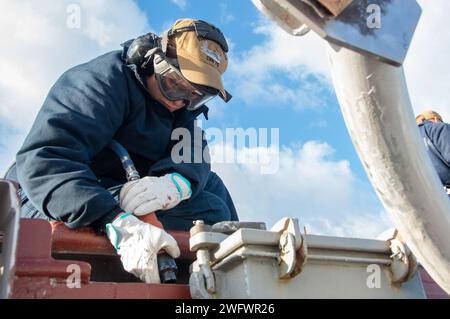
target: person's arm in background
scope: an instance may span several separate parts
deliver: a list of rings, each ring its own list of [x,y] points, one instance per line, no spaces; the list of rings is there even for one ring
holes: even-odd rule
[[[429,135],[431,140],[437,149],[440,153],[442,157],[446,162],[446,164],[450,166],[450,124],[444,123],[434,123],[430,128]]]
[[[112,61],[95,60],[87,64],[79,66],[63,74],[50,91],[22,147],[17,155],[17,169],[19,182],[35,207],[53,220],[61,221],[71,228],[75,228],[93,225],[100,230],[122,211],[111,194],[98,183],[97,178],[89,167],[90,159],[107,145],[125,118],[128,109],[127,84],[122,64],[116,59]],[[110,63],[105,66],[105,61]]]

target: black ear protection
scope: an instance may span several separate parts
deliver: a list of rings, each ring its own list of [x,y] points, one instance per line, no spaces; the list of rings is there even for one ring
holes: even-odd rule
[[[153,66],[153,55],[148,55],[149,51],[161,48],[161,38],[153,33],[149,33],[132,40],[130,45],[126,54],[125,60],[128,65],[136,65],[141,73],[146,76],[152,75],[154,73]]]

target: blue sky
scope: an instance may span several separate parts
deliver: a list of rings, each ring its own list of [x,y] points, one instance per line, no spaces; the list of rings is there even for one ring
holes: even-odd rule
[[[297,105],[292,105],[292,101],[274,98],[273,100],[256,99],[246,100],[238,93],[241,82],[234,79],[235,74],[226,74],[225,83],[228,89],[234,96],[233,100],[224,106],[219,117],[211,116],[210,120],[204,123],[204,127],[217,127],[221,128],[232,127],[280,128],[280,144],[297,149],[309,141],[315,141],[328,144],[335,150],[326,156],[328,160],[336,161],[345,160],[349,162],[350,168],[355,177],[359,182],[359,186],[365,189],[371,200],[371,211],[383,210],[375,197],[354,149],[344,123],[332,86],[319,78],[317,74],[306,72],[308,85],[320,86],[321,91],[310,95],[312,100],[298,101]],[[192,1],[150,1],[139,1],[139,5],[146,13],[152,28],[157,32],[163,31],[176,19],[186,17],[193,17],[208,21],[220,27],[232,44],[232,61],[244,59],[255,46],[262,45],[268,37],[254,30],[259,26],[268,23],[250,1],[239,1],[238,7],[235,1],[212,1],[194,0]],[[292,75],[281,69],[275,69],[267,77],[267,85],[275,83],[291,88],[308,91],[307,84],[292,79]],[[323,180],[324,190],[328,185],[327,180]],[[327,60],[320,61],[327,68]],[[292,38],[292,41],[301,41],[301,39]],[[288,67],[290,61],[286,61],[286,67]],[[321,100],[318,104],[314,99]],[[216,103],[223,104],[219,99]]]
[[[283,216],[297,217],[311,232],[345,236],[374,237],[391,225],[364,172],[348,135],[332,86],[328,66],[325,43],[312,33],[302,38],[292,37],[260,15],[250,0],[153,0],[149,1],[119,0],[18,0],[4,3],[0,18],[0,35],[9,48],[0,52],[0,148],[0,168],[4,169],[20,146],[51,85],[66,69],[89,60],[108,51],[120,48],[120,43],[149,31],[160,33],[169,27],[176,19],[188,17],[206,20],[221,28],[230,43],[229,67],[224,77],[225,87],[235,96],[228,105],[216,98],[210,105],[210,120],[202,122],[204,129],[217,128],[224,131],[228,128],[278,128],[280,140],[279,169],[276,174],[262,175],[255,163],[213,164],[213,168],[223,179],[229,188],[242,219],[264,221],[270,226]],[[439,4],[431,6],[426,0],[420,0],[424,14],[405,65],[405,70],[415,111],[432,107],[449,119],[450,81],[450,45],[445,41],[438,41],[430,35],[439,33],[443,39],[450,39],[450,30],[441,27],[448,21],[445,14],[450,8],[448,0],[434,0]],[[70,28],[67,24],[70,5],[78,6],[81,16],[79,28]],[[243,150],[235,150],[241,154],[255,154],[259,149],[249,147]],[[220,152],[229,152],[233,145],[215,145]]]
[[[288,103],[258,100],[248,103],[232,90],[235,83],[228,73],[225,77],[225,83],[231,86],[230,90],[235,98],[226,106],[221,118],[212,117],[204,126],[225,127],[233,126],[248,127],[263,127],[267,128],[276,127],[280,128],[280,143],[286,145],[302,143],[311,140],[326,141],[334,147],[336,151],[333,156],[338,159],[348,159],[359,178],[365,179],[365,175],[355,153],[342,118],[337,101],[331,86],[324,86],[320,98],[327,102],[319,107],[305,100],[303,109],[293,111],[293,107]],[[219,26],[226,36],[232,43],[232,55],[239,58],[246,54],[254,46],[259,44],[266,39],[263,35],[255,33],[254,28],[263,17],[250,1],[239,1],[238,7],[235,1],[207,1],[203,0],[181,1],[171,1],[155,0],[153,1],[138,1],[139,6],[145,11],[152,29],[158,33],[162,31],[178,18],[188,17],[199,18]],[[280,71],[273,75],[277,82],[290,87],[300,87],[299,83],[289,79],[289,75]],[[308,80],[321,85],[313,74]],[[300,40],[293,37],[293,41]],[[322,61],[325,66],[327,61]]]

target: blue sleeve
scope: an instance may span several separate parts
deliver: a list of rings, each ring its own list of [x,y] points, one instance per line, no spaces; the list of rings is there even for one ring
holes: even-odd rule
[[[125,118],[128,106],[127,89],[127,82],[122,65],[114,58],[94,60],[88,64],[79,66],[63,74],[50,91],[22,147],[17,154],[17,168],[19,181],[33,205],[53,220],[62,221],[69,227],[74,228],[87,226],[101,219],[111,220],[120,210],[111,194],[99,184],[95,175],[90,168],[90,159],[107,145]]]
[[[429,135],[431,140],[437,149],[438,149],[446,163],[450,166],[450,124],[442,123],[436,123],[430,126]]]
[[[188,179],[191,183],[192,191],[192,199],[205,187],[209,174],[211,170],[209,149],[205,137],[204,131],[192,120],[187,125],[175,129],[172,134],[173,140],[165,158],[161,159],[152,166],[149,175],[161,175],[169,173],[176,172]]]

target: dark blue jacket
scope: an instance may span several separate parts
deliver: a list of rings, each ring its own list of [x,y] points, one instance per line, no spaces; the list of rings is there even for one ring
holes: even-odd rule
[[[422,137],[423,138],[430,158],[438,174],[440,179],[444,185],[450,185],[450,124],[442,123],[434,123],[430,121],[426,121],[422,124],[418,126]]]
[[[99,229],[112,220],[121,210],[112,196],[105,188],[127,182],[120,162],[114,153],[105,147],[114,138],[128,150],[141,176],[153,175],[157,176],[176,171],[191,181],[193,190],[193,199],[204,186],[210,171],[210,164],[204,161],[200,163],[174,163],[170,156],[171,148],[179,141],[171,141],[171,132],[178,127],[187,127],[193,135],[195,118],[203,112],[207,117],[207,107],[204,106],[195,112],[190,112],[184,109],[171,113],[164,106],[153,100],[144,87],[133,67],[127,66],[124,61],[124,52],[118,51],[110,52],[87,63],[74,67],[63,74],[51,89],[23,145],[17,155],[17,175],[19,183],[35,207],[52,219],[65,222],[67,226],[74,228],[92,225]],[[204,140],[194,146],[202,152],[207,146]]]

